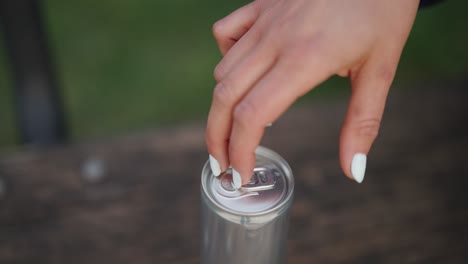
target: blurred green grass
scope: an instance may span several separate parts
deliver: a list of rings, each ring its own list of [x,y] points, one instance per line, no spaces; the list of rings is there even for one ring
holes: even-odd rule
[[[62,87],[72,140],[130,132],[190,119],[204,119],[208,110],[214,85],[212,70],[221,57],[211,34],[211,24],[247,2],[243,0],[227,1],[204,0],[118,1],[70,1],[48,0],[43,2],[50,42]],[[456,79],[468,72],[468,33],[466,29],[468,18],[464,13],[468,6],[467,2],[452,0],[432,8],[420,11],[411,35],[401,59],[396,83],[409,83],[422,79]],[[11,83],[3,41],[0,41],[0,146],[12,145],[16,140]],[[299,103],[309,102],[328,96],[348,95],[347,80],[339,78],[332,78],[304,98]]]

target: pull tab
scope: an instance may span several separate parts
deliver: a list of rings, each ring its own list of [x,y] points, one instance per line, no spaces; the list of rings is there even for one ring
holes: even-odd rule
[[[268,168],[261,167],[253,169],[255,170],[249,182],[241,187],[240,190],[247,192],[252,192],[268,190],[273,189],[276,183],[278,172]]]

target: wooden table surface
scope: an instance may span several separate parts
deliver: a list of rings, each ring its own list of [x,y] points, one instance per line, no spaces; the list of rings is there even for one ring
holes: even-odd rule
[[[380,135],[368,159],[368,170],[364,182],[359,185],[344,177],[338,164],[338,136],[346,108],[346,101],[324,100],[311,105],[295,107],[269,129],[262,144],[275,150],[290,162],[296,178],[296,193],[292,208],[288,248],[288,263],[466,263],[468,256],[468,125],[468,91],[466,83],[412,90],[407,92],[395,91],[389,100]],[[31,148],[3,154],[0,158],[0,263],[199,263],[199,174],[207,156],[204,144],[204,123],[194,122],[134,135],[45,149]]]

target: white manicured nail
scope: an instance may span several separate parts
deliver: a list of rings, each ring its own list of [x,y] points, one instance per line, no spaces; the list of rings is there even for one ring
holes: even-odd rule
[[[212,171],[215,176],[219,176],[221,172],[221,169],[218,161],[211,155],[209,155],[210,166]]]
[[[367,156],[363,153],[356,153],[353,157],[351,165],[351,172],[353,177],[356,181],[356,182],[360,183],[363,181],[365,174],[366,168]]]
[[[270,127],[274,124],[270,123],[269,123],[265,126],[268,127]]]
[[[232,169],[232,179],[234,187],[237,189],[241,188],[242,183],[240,174],[234,169]]]

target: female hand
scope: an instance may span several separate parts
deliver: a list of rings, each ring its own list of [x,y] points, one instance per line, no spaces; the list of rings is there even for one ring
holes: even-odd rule
[[[394,76],[401,53],[414,21],[420,0],[257,0],[241,8],[214,24],[213,33],[224,57],[215,68],[214,75],[217,81],[207,125],[206,138],[212,171],[216,175],[232,166],[234,184],[239,187],[249,181],[255,164],[255,150],[263,135],[265,127],[276,120],[295,100],[334,74],[351,78],[352,93],[340,140],[340,163],[345,174],[360,183],[364,177],[367,155],[378,132],[388,91]]]

